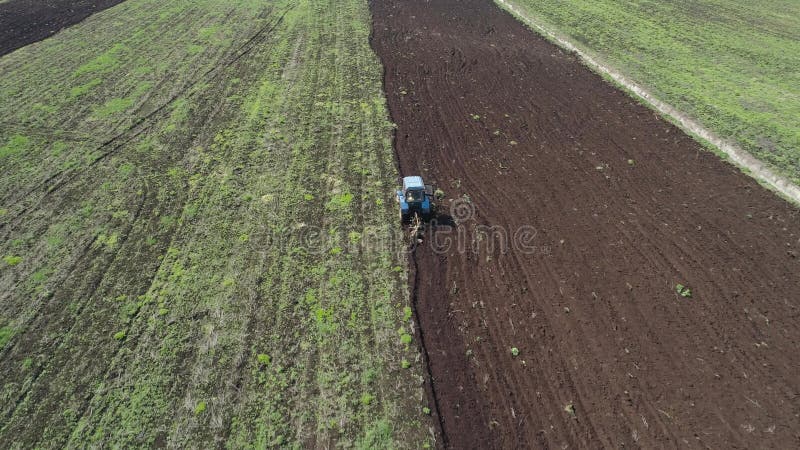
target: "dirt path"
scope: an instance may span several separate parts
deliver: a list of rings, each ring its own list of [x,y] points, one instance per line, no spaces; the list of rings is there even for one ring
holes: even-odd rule
[[[17,49],[46,38],[61,30],[77,23],[91,15],[120,3],[125,0],[51,0],[47,1],[27,0],[11,0],[0,3],[0,57]]]
[[[538,37],[487,0],[386,0],[373,3],[374,47],[383,60],[390,111],[397,125],[396,148],[403,175],[419,173],[445,190],[449,199],[468,198],[453,215],[462,217],[458,230],[440,225],[415,254],[417,310],[428,355],[444,440],[451,448],[526,447],[633,447],[790,448],[800,444],[800,369],[798,306],[800,295],[800,212],[698,145],[693,140],[586,69],[577,59]],[[674,291],[678,282],[691,287],[693,296],[685,299]],[[494,226],[494,238],[479,239],[480,226]],[[508,236],[509,252],[500,252],[501,234]],[[451,248],[433,247],[448,240]]]

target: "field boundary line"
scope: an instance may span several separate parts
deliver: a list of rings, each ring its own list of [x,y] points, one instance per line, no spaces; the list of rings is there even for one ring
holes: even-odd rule
[[[560,47],[576,54],[588,66],[596,72],[608,77],[660,113],[668,117],[683,130],[696,138],[699,137],[712,145],[727,156],[736,165],[758,181],[796,203],[800,205],[800,188],[787,178],[775,172],[763,162],[738,146],[722,138],[676,108],[658,99],[647,89],[630,79],[621,72],[601,62],[598,56],[590,54],[589,50],[583,50],[570,40],[549,28],[537,20],[525,14],[511,2],[504,0],[493,0],[497,5],[508,12],[535,31]]]

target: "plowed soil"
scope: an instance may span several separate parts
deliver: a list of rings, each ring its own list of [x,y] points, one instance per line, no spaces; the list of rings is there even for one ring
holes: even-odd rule
[[[91,15],[120,3],[125,0],[8,0],[0,4],[0,57],[17,49],[46,38],[61,30],[81,21]]]
[[[474,217],[458,222],[468,250],[435,248],[430,244],[459,237],[454,228],[440,225],[427,232],[425,243],[414,252],[416,312],[430,366],[433,414],[441,421],[440,442],[451,448],[532,447],[621,447],[793,448],[800,445],[800,309],[800,212],[581,65],[577,59],[535,35],[488,0],[373,0],[373,45],[385,65],[385,88],[396,129],[396,149],[402,175],[420,174],[445,191],[450,200],[468,196],[475,209]],[[535,227],[534,248],[487,249],[485,238],[476,252],[469,249],[481,224],[512,234],[523,226]],[[678,283],[691,287],[692,297],[677,295]]]

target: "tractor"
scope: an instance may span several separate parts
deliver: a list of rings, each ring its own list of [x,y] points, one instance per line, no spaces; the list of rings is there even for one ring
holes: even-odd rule
[[[432,200],[434,195],[432,186],[424,184],[422,177],[418,176],[408,176],[403,178],[403,183],[402,190],[397,190],[397,199],[399,204],[401,221],[407,223],[418,217],[421,221],[426,221],[430,218],[433,208],[433,204]]]

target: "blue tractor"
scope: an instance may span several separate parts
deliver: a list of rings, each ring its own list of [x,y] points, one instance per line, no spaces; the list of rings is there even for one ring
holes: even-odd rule
[[[397,199],[399,203],[401,219],[403,222],[407,222],[414,218],[415,215],[420,217],[421,220],[427,220],[430,218],[433,208],[432,200],[433,196],[433,190],[431,186],[424,184],[422,177],[418,176],[409,176],[403,178],[403,185],[402,190],[397,190]]]

